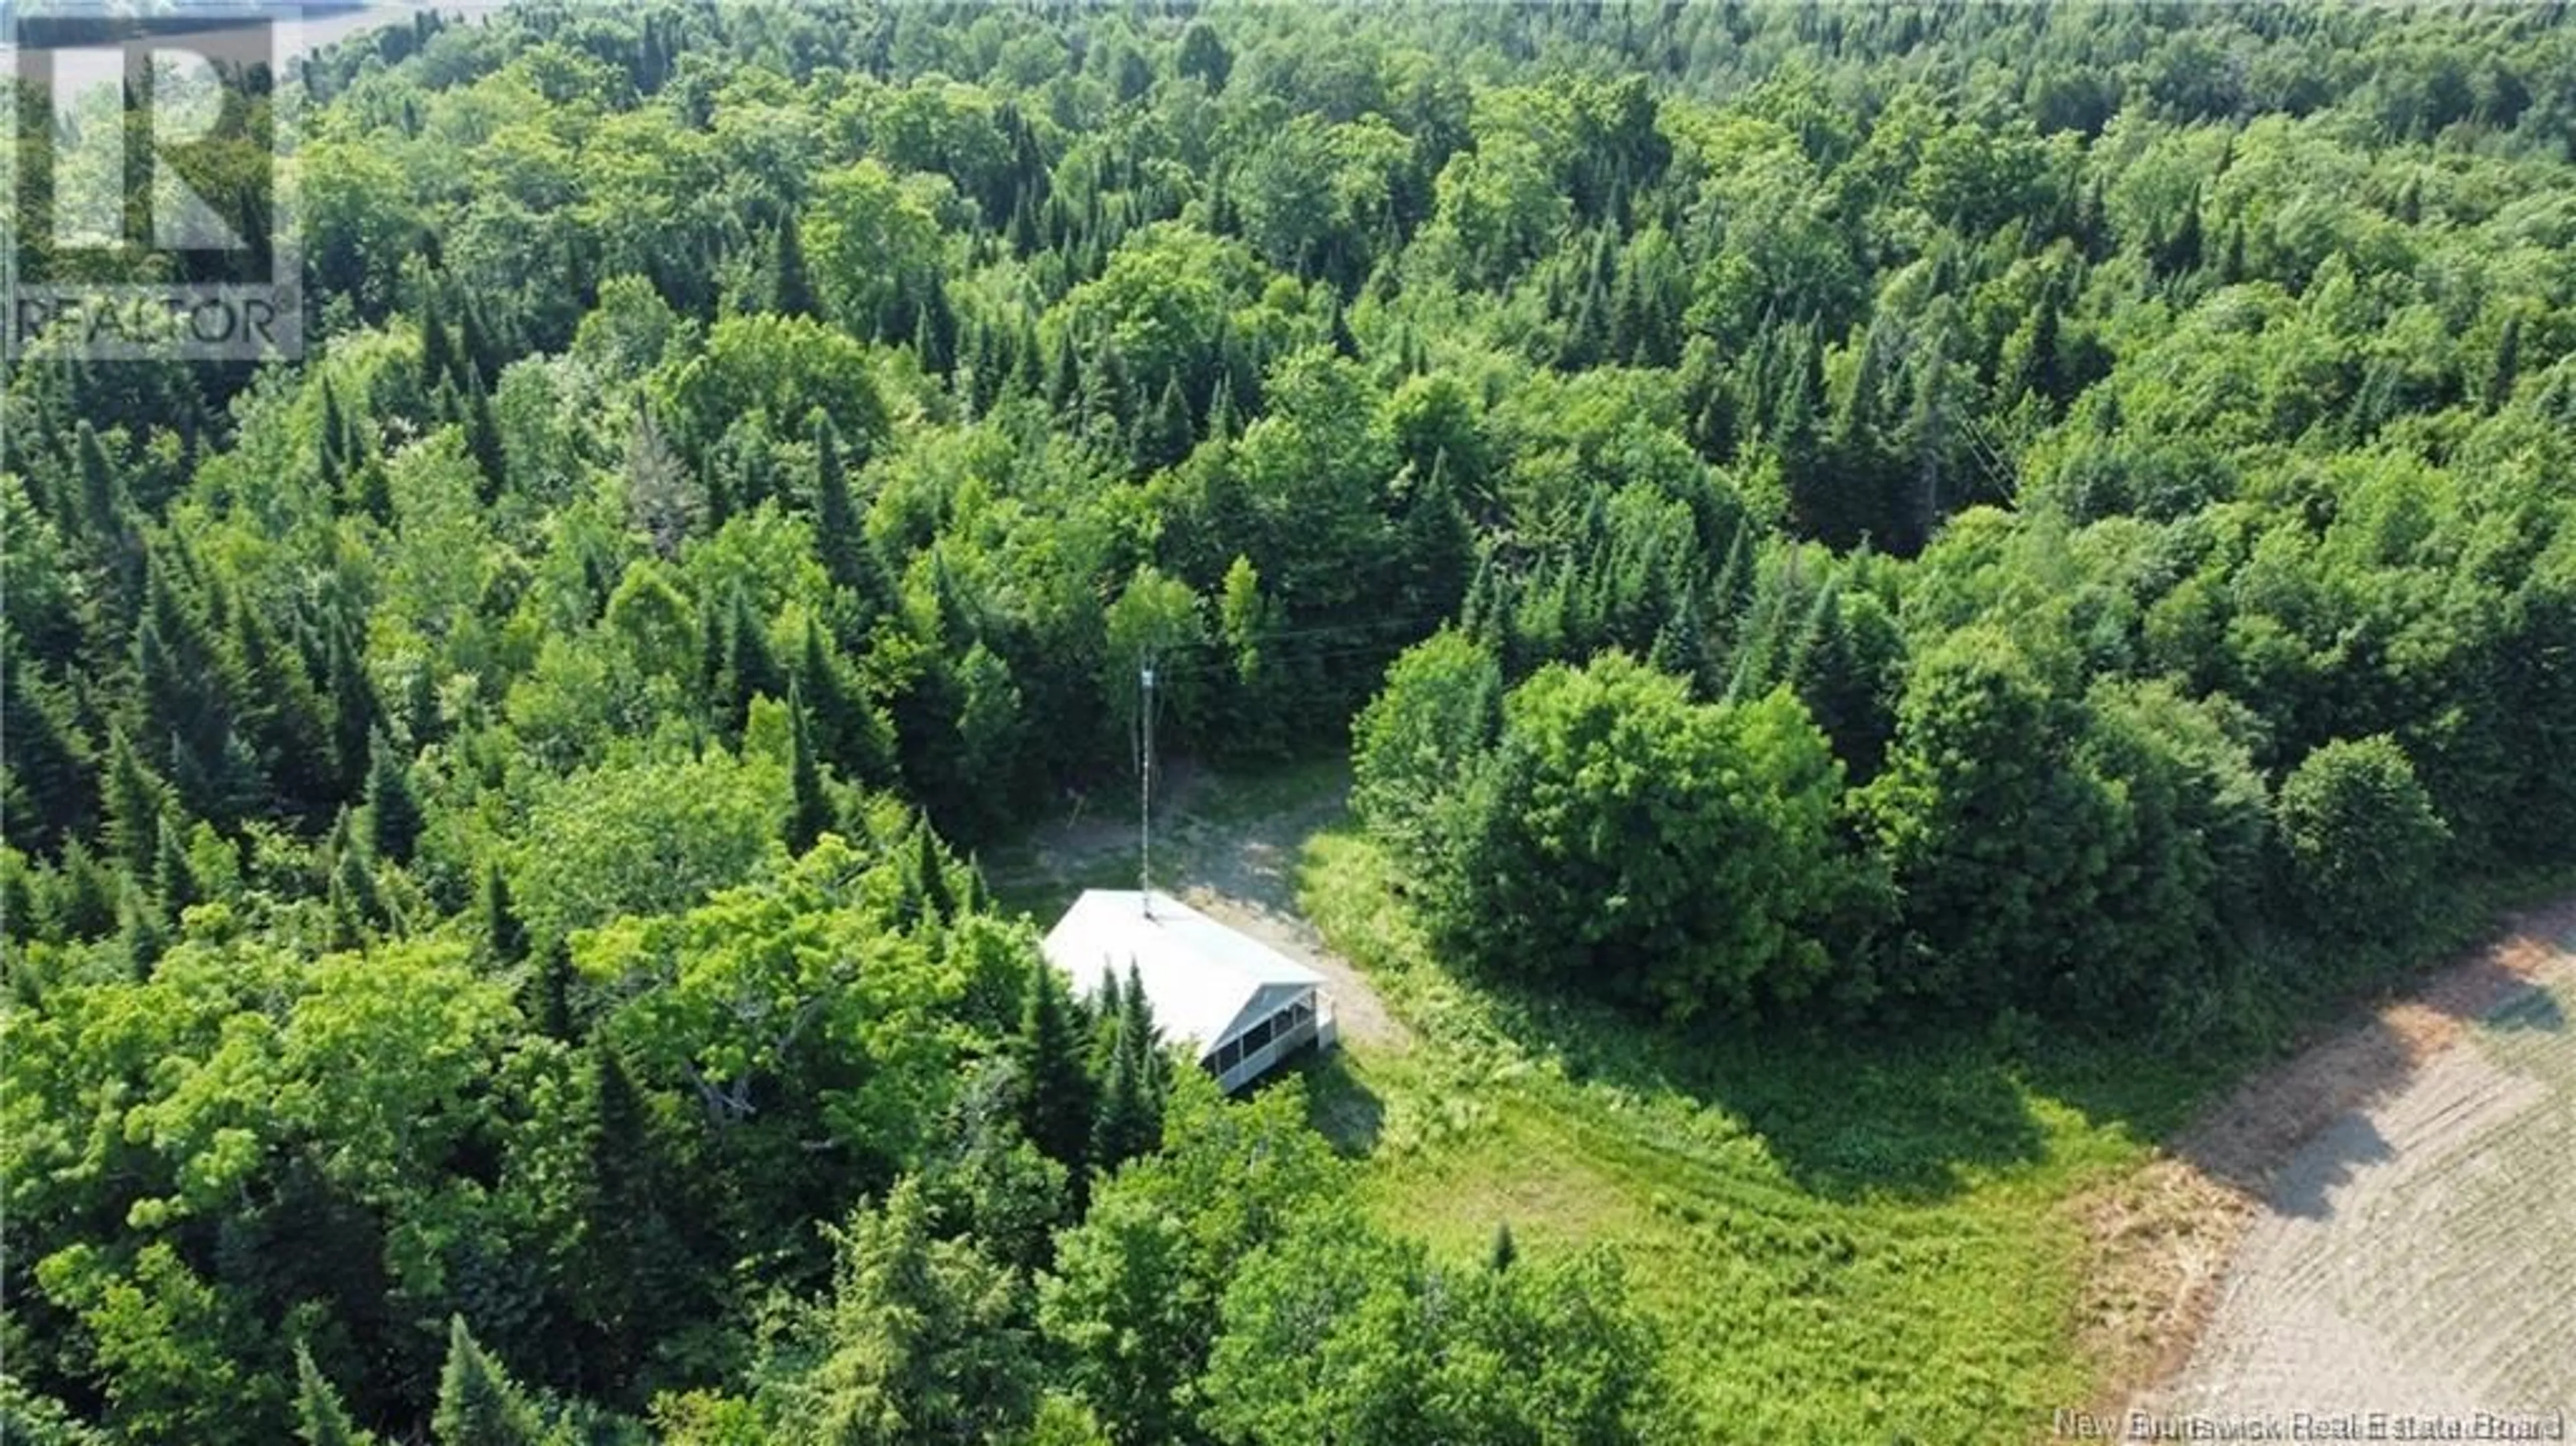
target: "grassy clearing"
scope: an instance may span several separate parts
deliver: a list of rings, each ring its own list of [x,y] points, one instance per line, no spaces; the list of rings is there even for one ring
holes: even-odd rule
[[[1387,860],[1341,814],[1348,770],[1332,759],[1245,775],[1193,775],[1157,810],[1157,878],[1296,908],[1376,986],[1416,1038],[1407,1049],[1347,1048],[1308,1067],[1315,1122],[1363,1164],[1363,1195],[1377,1215],[1460,1262],[1482,1259],[1503,1221],[1529,1253],[1601,1245],[1619,1254],[1662,1333],[1696,1441],[1985,1443],[2044,1438],[2054,1408],[2093,1405],[2113,1380],[2153,1346],[2122,1321],[2155,1306],[2095,1283],[2086,1206],[2159,1177],[2139,1170],[2199,1107],[2250,1067],[2325,1028],[2314,996],[2239,1000],[2240,1042],[2185,1054],[2059,1038],[2027,1027],[1892,1039],[1802,1030],[1676,1036],[1577,1002],[1520,994],[1457,976],[1437,964],[1400,902]],[[1004,903],[1047,921],[1084,886],[1133,887],[1133,820],[1097,797],[1084,823],[1046,828],[985,856],[985,875]],[[2284,972],[2324,991],[2365,990],[2408,973],[2394,956],[2297,959]],[[2506,904],[2567,889],[2564,875],[2460,891],[2454,933],[2464,943]]]
[[[1346,829],[1315,835],[1304,852],[1301,902],[1328,940],[1370,972],[1423,1041],[1399,1057],[1348,1051],[1312,1071],[1318,1121],[1366,1160],[1366,1196],[1379,1215],[1460,1261],[1481,1257],[1501,1221],[1533,1252],[1600,1243],[1620,1253],[1663,1334],[1699,1440],[1992,1442],[2044,1434],[2051,1409],[2085,1404],[2096,1381],[2073,1347],[2086,1238],[2068,1203],[2143,1161],[2198,1093],[2182,1062],[2050,1060],[2050,1045],[1982,1039],[1854,1042],[1811,1032],[1675,1039],[1570,1003],[1512,997],[1439,970],[1395,899],[1382,854]]]

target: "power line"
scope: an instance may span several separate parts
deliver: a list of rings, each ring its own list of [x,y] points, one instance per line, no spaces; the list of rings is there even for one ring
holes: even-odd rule
[[[1139,863],[1140,905],[1147,918],[1151,916],[1150,833],[1151,827],[1151,785],[1153,766],[1152,732],[1155,706],[1154,691],[1156,676],[1152,655],[1149,651],[1140,662],[1140,684],[1142,692],[1140,746],[1140,858]]]

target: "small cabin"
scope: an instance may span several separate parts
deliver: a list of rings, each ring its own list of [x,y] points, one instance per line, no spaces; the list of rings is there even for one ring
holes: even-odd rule
[[[1090,890],[1080,896],[1046,936],[1042,950],[1049,963],[1068,977],[1074,994],[1091,998],[1113,973],[1123,980],[1133,968],[1166,1043],[1186,1043],[1228,1094],[1250,1084],[1309,1045],[1329,1046],[1334,1035],[1318,972],[1160,892]]]

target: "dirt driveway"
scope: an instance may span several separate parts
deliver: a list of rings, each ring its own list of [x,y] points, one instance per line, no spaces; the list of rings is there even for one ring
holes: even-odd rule
[[[1318,971],[1344,1042],[1396,1052],[1411,1046],[1412,1034],[1355,966],[1330,950],[1296,908],[1298,861],[1308,839],[1344,819],[1347,806],[1347,771],[1309,766],[1258,781],[1218,776],[1204,769],[1177,764],[1158,776],[1154,852],[1154,886]],[[987,872],[1008,895],[1023,898],[1042,912],[1059,907],[1083,887],[1134,888],[1138,840],[1131,800],[1092,799],[1068,817],[1040,825],[1020,844],[987,864]]]

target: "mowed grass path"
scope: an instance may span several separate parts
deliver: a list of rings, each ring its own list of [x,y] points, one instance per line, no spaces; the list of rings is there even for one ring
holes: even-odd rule
[[[1317,1120],[1363,1162],[1366,1198],[1376,1214],[1460,1264],[1484,1259],[1504,1221],[1527,1255],[1601,1245],[1622,1256],[1639,1299],[1659,1326],[1693,1439],[1711,1442],[2009,1442],[2048,1435],[2053,1410],[2093,1404],[2110,1363],[2081,1358],[2083,1279],[2094,1262],[2078,1202],[2144,1164],[2207,1081],[2184,1061],[2094,1058],[2039,1038],[1853,1039],[1812,1032],[1718,1033],[1688,1040],[1566,1001],[1519,996],[1455,976],[1435,962],[1397,897],[1384,855],[1345,824],[1309,838],[1299,868],[1300,904],[1328,941],[1372,978],[1416,1036],[1405,1051],[1346,1050],[1309,1068]]]

